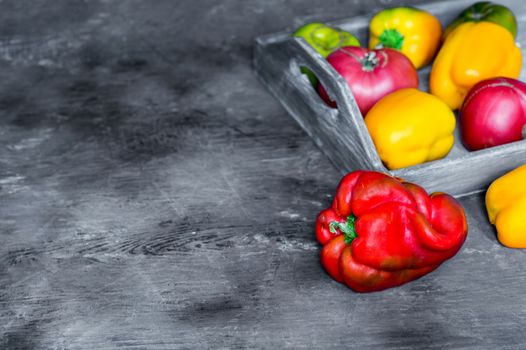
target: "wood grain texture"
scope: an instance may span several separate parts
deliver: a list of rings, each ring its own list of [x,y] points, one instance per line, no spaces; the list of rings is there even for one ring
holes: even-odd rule
[[[266,35],[256,40],[255,68],[261,80],[307,133],[343,174],[355,168],[362,168],[386,172],[388,171],[380,159],[350,90],[342,77],[318,54],[302,38],[292,38],[286,33],[282,32],[272,35]],[[434,161],[392,171],[392,175],[420,184],[430,191],[445,191],[457,196],[464,196],[472,193],[484,191],[492,180],[526,162],[526,140],[475,152],[468,152],[460,140],[458,126],[454,147],[444,159]],[[419,6],[437,16],[443,23],[447,23],[473,1],[463,0],[454,3],[440,2]],[[368,21],[372,14],[331,22],[331,25],[343,28],[357,35],[361,43],[367,43],[367,35]],[[299,67],[308,67],[327,88],[330,96],[338,105],[337,109],[328,108],[313,89],[309,81],[300,72]],[[519,18],[519,28],[526,15],[526,3],[509,0],[501,2],[512,9]],[[430,67],[419,71],[420,88],[428,91]],[[517,42],[522,45],[523,56],[526,56],[526,35],[520,29]],[[522,71],[521,79],[526,77],[526,70]]]
[[[332,19],[368,14],[371,9],[394,4],[390,1],[355,1],[251,2],[239,0],[213,1],[0,1],[0,279],[0,349],[345,349],[525,349],[526,341],[525,251],[505,249],[496,242],[493,228],[487,223],[481,195],[462,198],[471,230],[462,252],[431,274],[410,284],[378,294],[358,295],[330,279],[320,268],[312,224],[318,212],[328,205],[341,175],[314,143],[258,81],[251,65],[254,38],[294,27],[306,21]]]

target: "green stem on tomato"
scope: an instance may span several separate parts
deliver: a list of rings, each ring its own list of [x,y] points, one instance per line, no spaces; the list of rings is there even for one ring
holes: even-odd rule
[[[372,71],[377,67],[379,63],[379,59],[377,56],[375,51],[369,51],[361,61],[363,71],[370,72]]]

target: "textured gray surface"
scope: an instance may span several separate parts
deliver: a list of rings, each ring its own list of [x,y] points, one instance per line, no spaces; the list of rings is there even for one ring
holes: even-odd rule
[[[370,295],[358,295],[327,277],[317,262],[319,248],[313,237],[313,220],[329,202],[340,175],[312,141],[258,82],[250,65],[254,37],[286,29],[312,19],[334,19],[368,12],[368,6],[391,5],[392,1],[213,1],[11,1],[0,1],[0,201],[0,349],[54,349],[297,348],[411,349],[415,348],[526,349],[526,289],[525,251],[504,249],[495,240],[493,228],[486,221],[481,195],[462,198],[471,228],[461,253],[429,276],[402,287]]]

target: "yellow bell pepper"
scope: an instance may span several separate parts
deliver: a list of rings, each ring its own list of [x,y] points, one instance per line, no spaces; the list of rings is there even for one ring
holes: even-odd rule
[[[520,49],[516,45],[511,33],[501,26],[490,22],[468,22],[460,25],[448,35],[433,64],[430,76],[430,92],[440,98],[452,109],[458,109],[462,104],[465,97],[470,89],[477,83],[483,80],[494,77],[501,77],[518,78],[522,64],[522,57]]]
[[[498,240],[505,246],[512,248],[526,248],[526,164],[525,164],[495,180],[488,189],[485,200],[488,217],[490,222],[496,226]]]
[[[400,51],[408,57],[416,68],[418,69],[428,64],[434,56],[439,46],[441,40],[442,30],[441,24],[439,20],[428,12],[414,8],[408,7],[397,7],[380,11],[371,19],[370,26],[370,35],[369,48],[372,49],[380,46],[386,48],[392,48]]]
[[[454,138],[453,134],[456,122],[455,116],[448,106],[438,98],[432,95],[413,88],[407,88],[398,90],[384,97],[375,104],[365,117],[365,123],[381,159],[389,169],[396,169],[442,158],[450,151],[454,143]]]

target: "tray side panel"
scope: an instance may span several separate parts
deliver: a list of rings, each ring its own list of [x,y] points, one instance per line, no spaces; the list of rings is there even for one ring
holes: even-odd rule
[[[361,117],[348,87],[343,79],[333,70],[321,69],[312,62],[306,62],[297,55],[303,49],[314,51],[309,47],[299,47],[295,45],[308,45],[301,43],[301,39],[291,39],[283,42],[268,44],[256,44],[256,51],[254,65],[259,77],[266,86],[292,116],[331,160],[342,173],[358,168],[376,169],[386,171],[381,162],[366,130],[358,131],[355,120]],[[305,65],[317,73],[318,78],[327,86],[330,93],[338,102],[340,109],[331,109],[323,103],[306,78],[299,70],[299,65]],[[329,66],[326,62],[321,63]]]
[[[441,191],[459,197],[486,190],[489,185],[492,181],[519,166],[526,163],[526,141],[522,141],[493,149],[488,154],[488,151],[474,152],[461,158],[451,159],[446,159],[422,164],[418,166],[392,171],[393,175],[421,185],[429,192]]]

